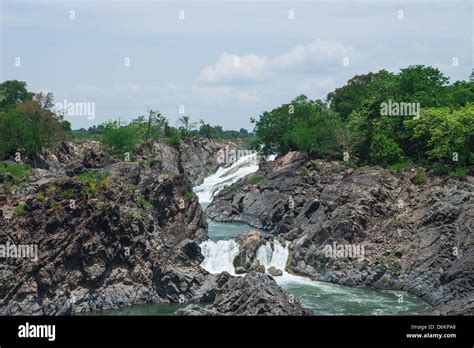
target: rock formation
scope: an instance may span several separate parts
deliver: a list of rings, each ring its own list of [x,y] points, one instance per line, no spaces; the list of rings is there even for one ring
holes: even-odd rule
[[[291,241],[288,271],[314,279],[346,285],[366,285],[384,289],[405,290],[422,298],[433,306],[432,313],[454,314],[459,313],[474,314],[472,298],[474,291],[474,189],[474,179],[469,175],[465,181],[430,177],[428,183],[420,185],[415,184],[415,169],[397,172],[377,167],[350,168],[343,162],[316,160],[311,162],[303,153],[293,152],[272,162],[263,163],[258,172],[241,180],[218,194],[207,210],[209,216],[218,221],[240,221],[270,232]],[[460,302],[464,305],[449,306]],[[252,178],[259,177],[257,184]]]

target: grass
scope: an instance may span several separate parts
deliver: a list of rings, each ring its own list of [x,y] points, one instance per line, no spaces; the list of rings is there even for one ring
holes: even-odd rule
[[[303,167],[302,169],[301,167],[300,174],[302,176],[307,176],[309,173],[309,169],[305,167]]]
[[[46,191],[48,194],[52,194],[54,195],[57,190],[57,187],[53,185],[50,186],[49,185],[46,189]]]
[[[450,173],[453,176],[460,180],[464,180],[467,176],[468,171],[466,167],[458,166],[452,174]]]
[[[86,172],[81,174],[76,177],[79,181],[84,182],[88,182],[97,181],[101,183],[105,183],[109,175],[108,173],[99,172],[95,171],[89,171],[91,172]]]
[[[72,189],[67,189],[61,192],[61,197],[64,199],[70,199],[74,197],[75,195],[75,191]]]
[[[403,161],[396,163],[388,165],[387,168],[390,170],[399,171],[403,171],[409,166],[410,166],[412,162],[408,159],[404,159]]]
[[[106,212],[110,205],[109,202],[102,202],[97,205],[99,206],[97,206],[100,211],[105,212]]]
[[[15,208],[14,210],[16,215],[22,215],[25,211],[25,205],[23,204],[18,204]]]
[[[194,195],[193,191],[187,191],[183,196],[184,199],[187,200],[191,200],[194,196]]]
[[[106,187],[107,179],[109,175],[108,173],[99,172],[93,171],[89,171],[91,172],[86,172],[81,174],[76,177],[81,182],[83,186],[80,193],[86,199],[94,195],[97,191],[97,186]]]
[[[262,175],[256,175],[249,180],[249,184],[254,185],[256,185],[266,180],[266,177]]]
[[[37,194],[35,197],[36,200],[40,202],[43,202],[45,200],[45,196],[41,194]]]
[[[24,164],[8,164],[0,162],[0,174],[8,173],[11,174],[15,183],[18,183],[22,181],[30,181],[32,178],[32,169],[30,165]]]
[[[147,200],[143,197],[138,197],[136,201],[137,204],[140,208],[145,209],[149,209],[153,208],[153,205]]]

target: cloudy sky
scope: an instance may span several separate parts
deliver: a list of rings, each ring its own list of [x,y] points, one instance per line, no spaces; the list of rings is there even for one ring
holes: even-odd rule
[[[80,116],[67,116],[74,128],[86,127],[119,117],[124,121],[129,121],[151,108],[159,110],[170,118],[174,124],[182,111],[191,118],[222,125],[226,129],[252,128],[250,119],[301,94],[314,98],[322,98],[356,74],[383,69],[394,71],[414,63],[436,66],[453,81],[468,79],[473,65],[473,1],[277,1],[185,1],[41,1],[1,0],[1,49],[0,80],[16,79],[26,81],[31,91],[53,91],[56,101],[95,103],[95,118]]]

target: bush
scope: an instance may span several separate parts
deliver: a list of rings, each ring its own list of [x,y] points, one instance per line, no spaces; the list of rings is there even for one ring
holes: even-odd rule
[[[119,126],[117,122],[110,122],[105,124],[104,128],[103,139],[103,144],[110,148],[115,155],[121,157],[127,152],[130,152],[134,150],[137,144],[138,140],[136,133],[132,127],[126,126],[123,127]]]
[[[384,133],[379,133],[374,136],[371,147],[370,152],[370,157],[376,162],[382,164],[392,164],[401,162],[404,158],[402,149],[398,146],[396,142],[388,137]]]
[[[433,170],[436,175],[441,176],[447,176],[449,173],[449,168],[445,165],[441,163],[438,162],[433,165]]]
[[[464,180],[467,177],[468,171],[466,167],[459,166],[455,168],[454,176],[460,180]]]
[[[420,168],[416,168],[416,172],[414,180],[415,184],[420,185],[425,184],[427,181],[427,176],[425,172]]]

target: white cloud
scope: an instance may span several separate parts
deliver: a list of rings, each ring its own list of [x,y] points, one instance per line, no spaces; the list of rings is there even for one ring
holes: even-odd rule
[[[208,66],[201,71],[200,76],[201,81],[213,84],[228,83],[255,82],[263,79],[267,69],[267,61],[266,57],[261,57],[251,54],[252,55],[241,56],[224,52],[216,63],[213,65]]]
[[[325,40],[317,39],[307,45],[303,46],[297,46],[289,52],[276,57],[272,60],[270,65],[272,69],[284,72],[297,72],[320,71],[325,71],[329,68],[343,66],[343,59],[347,57],[350,61],[355,52],[351,47],[346,46],[335,40]]]
[[[239,89],[228,86],[222,86],[196,85],[192,87],[192,93],[197,96],[204,98],[211,101],[223,101],[230,98],[236,100],[240,102],[249,103],[259,102],[261,100],[258,96],[254,91],[244,90]]]
[[[297,87],[298,93],[301,93],[310,95],[314,95],[318,91],[328,91],[332,90],[336,87],[336,83],[332,77],[327,76],[323,77],[324,76],[313,79],[307,79],[303,80],[301,84]]]
[[[201,72],[199,77],[202,82],[209,84],[220,84],[225,85],[258,82],[275,73],[323,72],[335,67],[343,67],[344,57],[350,60],[356,56],[355,50],[335,40],[325,40],[317,39],[307,45],[296,46],[288,52],[277,56],[271,59],[251,54],[252,55],[241,56],[224,52],[215,64],[205,67]]]

